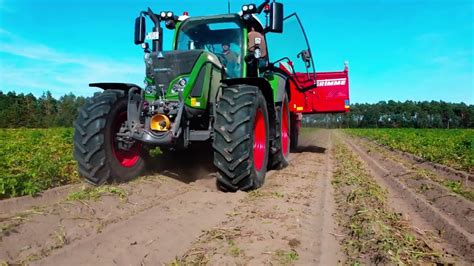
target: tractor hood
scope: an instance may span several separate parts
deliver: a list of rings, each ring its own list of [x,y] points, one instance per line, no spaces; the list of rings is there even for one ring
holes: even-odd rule
[[[150,58],[147,63],[146,73],[147,77],[152,78],[158,89],[161,88],[167,90],[170,83],[173,80],[178,76],[190,74],[197,60],[204,50],[191,50],[187,51],[170,51],[158,53],[151,53]]]
[[[201,49],[197,49],[195,50],[179,50],[167,51],[159,53],[150,53],[150,55],[146,61],[146,74],[147,78],[152,79],[158,92],[163,92],[164,98],[177,98],[177,93],[173,89],[176,84],[178,84],[180,79],[186,79],[186,84],[182,89],[183,94],[185,97],[189,93],[189,89],[194,85],[202,86],[202,84],[195,84],[201,69],[205,64],[210,63],[222,69],[222,65],[216,55],[213,54]]]

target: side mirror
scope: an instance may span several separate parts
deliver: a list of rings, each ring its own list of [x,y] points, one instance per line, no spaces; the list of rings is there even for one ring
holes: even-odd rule
[[[270,24],[268,30],[268,31],[278,33],[282,33],[283,31],[283,19],[284,21],[283,13],[284,15],[283,9],[283,5],[282,3],[272,2],[270,5]]]
[[[136,45],[144,43],[145,39],[146,31],[145,17],[143,16],[139,16],[141,17],[137,17],[135,21],[135,34],[134,42]]]
[[[309,50],[304,50],[300,52],[297,56],[298,58],[302,57],[301,58],[305,64],[308,69],[311,65],[311,55]]]
[[[176,26],[175,20],[173,19],[169,19],[167,20],[166,20],[165,24],[166,28],[170,30],[174,30]]]

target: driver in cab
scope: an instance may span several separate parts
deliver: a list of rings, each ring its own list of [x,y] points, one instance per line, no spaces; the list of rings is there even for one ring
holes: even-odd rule
[[[223,64],[225,65],[228,71],[228,75],[233,77],[237,77],[239,75],[235,72],[238,70],[239,59],[239,55],[235,52],[231,50],[230,49],[230,44],[227,42],[222,44],[222,48],[223,52],[222,53],[224,60]]]
[[[237,53],[234,52],[230,50],[230,44],[228,43],[223,43],[222,46],[224,58],[225,58],[227,62],[237,63],[238,61],[238,57]]]

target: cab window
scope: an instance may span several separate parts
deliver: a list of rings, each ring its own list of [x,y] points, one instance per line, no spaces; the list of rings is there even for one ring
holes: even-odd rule
[[[212,20],[186,20],[179,29],[176,46],[176,50],[184,50],[203,49],[216,55],[226,68],[229,77],[238,77],[241,75],[242,67],[242,58],[241,53],[242,41],[242,31],[240,26],[236,22],[232,21]]]

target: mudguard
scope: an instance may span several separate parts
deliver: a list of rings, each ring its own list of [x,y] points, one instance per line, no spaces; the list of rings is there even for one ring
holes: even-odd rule
[[[241,84],[245,84],[259,87],[263,94],[268,104],[269,103],[274,104],[273,93],[272,87],[271,86],[267,80],[263,78],[235,78],[233,79],[227,79],[220,81],[224,84],[229,86]]]
[[[96,87],[100,88],[104,90],[112,90],[110,89],[127,91],[131,90],[130,89],[135,87],[136,88],[142,89],[141,87],[135,84],[127,83],[117,83],[109,82],[107,83],[91,83],[90,82],[89,87]]]

